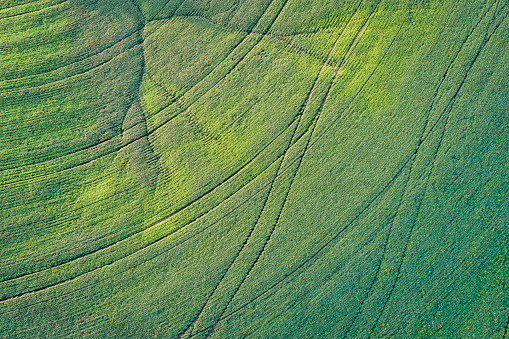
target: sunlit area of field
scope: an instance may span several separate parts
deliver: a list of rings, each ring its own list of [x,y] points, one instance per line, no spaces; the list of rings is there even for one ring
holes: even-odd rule
[[[0,8],[0,338],[509,338],[509,13],[508,0],[207,0],[2,0]]]

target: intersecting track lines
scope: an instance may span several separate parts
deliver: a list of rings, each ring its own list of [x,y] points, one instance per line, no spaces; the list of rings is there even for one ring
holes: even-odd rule
[[[171,215],[160,220],[153,224],[148,228],[151,228],[156,225],[166,220],[170,217],[176,214],[199,201],[211,192],[233,177],[249,164],[266,149],[289,128],[294,124],[295,120],[294,120],[278,135],[257,153],[253,158],[248,161],[240,168],[234,173],[216,186],[212,188],[184,206],[171,214]],[[107,247],[111,247],[122,241],[128,238],[117,241],[116,243],[108,245],[103,248],[94,251],[89,253],[80,255],[78,258],[73,258],[73,260],[84,257],[88,255],[99,251]],[[67,260],[63,263],[59,263],[58,265],[54,265],[49,268],[54,268],[60,266],[72,260]],[[161,239],[157,239],[153,241],[156,242]],[[76,275],[78,276],[88,272],[83,273]],[[114,261],[121,260],[119,259],[115,259]],[[132,234],[128,237],[134,235],[136,234]],[[153,243],[149,243],[148,246]],[[65,281],[72,279],[70,278]],[[43,269],[47,270],[48,268]],[[59,283],[55,283],[54,285]],[[23,293],[25,294],[29,292]]]
[[[201,197],[200,197],[194,201],[185,206],[181,209],[179,209],[179,211],[182,210],[195,202],[203,197],[202,195]],[[81,257],[85,256],[89,254],[91,253],[88,253],[88,254],[84,254],[79,257]],[[105,247],[110,247],[115,244],[112,244]],[[204,195],[208,194],[208,193],[207,191]],[[178,211],[174,213],[173,214],[179,213],[178,212]],[[159,223],[161,222],[163,221],[159,221]],[[67,262],[70,260],[65,261]],[[96,252],[98,251],[93,251]],[[54,267],[56,266],[51,266]],[[166,217],[165,219],[167,219]],[[61,265],[60,263],[59,265]]]
[[[367,297],[370,293],[379,274],[380,267],[387,248],[387,244],[391,233],[394,219],[398,212],[406,192],[408,181],[410,177],[411,169],[407,175],[407,179],[404,181],[402,193],[399,198],[398,203],[396,207],[396,212],[391,215],[388,221],[389,227],[384,242],[383,241],[382,257],[379,261],[376,271],[366,294],[362,300],[357,311],[349,325],[346,330],[344,337],[347,337],[349,333],[361,311],[364,303]],[[408,14],[406,19],[401,22],[401,24],[386,50],[381,58],[382,61],[389,51],[399,35],[401,30],[408,19]],[[410,161],[410,168],[412,167],[415,160],[415,152]],[[378,63],[372,75],[376,69],[380,63]]]
[[[220,186],[234,176],[239,172],[246,166],[252,162],[257,156],[256,154],[252,159],[249,160],[244,164],[237,170],[232,174],[217,185],[194,200],[185,205],[182,209],[180,209],[173,213],[171,215],[160,220],[148,228],[150,228],[158,224],[174,215],[184,209],[193,204],[204,196],[211,192],[216,188]],[[141,135],[126,143],[114,150],[117,151],[123,148],[132,143],[154,133],[158,129],[172,119],[166,121],[162,124],[153,129],[146,134]],[[256,44],[251,47],[229,70],[225,76],[226,77],[245,57],[254,47],[261,39],[261,38],[257,40]],[[123,240],[125,240],[121,239],[113,244],[110,244],[92,252],[80,255],[69,260],[66,260],[65,263],[79,258],[113,245]],[[268,32],[277,18],[281,12],[282,7],[276,14],[266,28],[264,32]],[[280,135],[286,131],[287,127],[278,135],[274,138],[266,145],[259,151],[259,153],[263,152],[266,148],[272,144]],[[272,2],[270,2],[264,10],[253,27],[257,27],[256,26],[262,16],[266,13],[267,9]],[[50,173],[53,174],[57,173],[76,167],[74,165],[73,167],[65,169],[61,171]],[[204,95],[210,91],[213,87],[213,86],[207,90],[206,93],[201,95],[200,97]],[[93,159],[79,165],[82,165],[90,162],[96,159]],[[238,46],[245,38],[244,38],[235,46]],[[138,124],[134,125],[133,127],[138,125]],[[36,272],[30,272],[33,273],[38,273]],[[184,109],[181,113],[185,111]],[[113,153],[109,152],[108,154]],[[17,278],[22,277],[18,276]],[[29,179],[33,179],[33,177]],[[129,235],[132,236],[133,234]]]
[[[297,159],[285,168],[291,169],[296,160],[296,165],[294,170],[290,175],[290,182],[284,190],[283,200],[280,206],[277,210],[274,220],[269,223],[268,234],[261,245],[261,249],[257,250],[255,256],[241,280],[230,295],[226,304],[222,308],[219,315],[215,317],[216,320],[211,327],[206,325],[205,329],[199,330],[193,335],[197,335],[208,329],[210,329],[206,336],[209,337],[217,324],[222,318],[236,294],[249,275],[262,254],[276,227],[287,200],[297,172],[300,167],[303,158],[308,148],[309,143],[318,119],[330,92],[332,86],[338,74],[337,70],[334,76],[328,86],[327,90],[313,119],[313,122],[302,135],[308,135],[305,142],[303,149]],[[361,0],[358,5],[347,22],[332,46],[309,91],[301,106],[301,110],[299,116],[301,116],[306,108],[319,78],[325,66],[329,61],[333,51],[344,31],[356,13],[362,2]],[[271,184],[269,193],[254,225],[244,243],[247,244],[256,228],[264,211],[273,190],[275,180],[282,176],[279,168]],[[364,26],[376,9],[379,3],[373,8],[351,43],[352,46],[362,30]],[[192,325],[196,323],[207,303],[211,300],[213,293],[217,290],[217,285],[213,292],[209,297],[200,311],[197,317],[193,320]],[[286,151],[283,158],[282,165],[286,157]],[[191,326],[190,326],[180,335],[183,335]],[[345,58],[350,50],[350,49],[345,52]],[[222,283],[222,277],[218,284]]]
[[[347,228],[361,216],[374,202],[381,195],[393,184],[396,179],[413,159],[415,155],[415,149],[395,174],[377,194],[371,199],[367,203],[352,220],[345,225],[340,231],[329,240],[324,243],[316,252],[292,270],[284,275],[283,277],[270,286],[261,293],[239,307],[225,315],[224,315],[222,319],[228,318],[246,307],[279,285],[302,268],[305,269],[305,265],[317,257],[317,255],[341,235],[344,231]],[[421,143],[428,137],[429,133],[423,136]],[[431,130],[435,129],[436,124],[431,126]],[[317,139],[323,135],[322,133]],[[200,331],[203,332],[207,329]]]
[[[267,188],[267,184],[264,184],[261,189],[257,190],[252,194],[226,212],[222,214],[216,219],[207,225],[191,234],[185,237],[186,233],[182,234],[183,240],[177,242],[171,246],[160,250],[156,253],[151,253],[147,259],[139,261],[133,260],[122,265],[112,266],[112,270],[119,270],[112,275],[102,278],[96,280],[92,283],[80,288],[76,288],[68,292],[58,294],[58,295],[44,299],[41,299],[31,303],[22,306],[22,308],[30,307],[40,303],[46,302],[56,298],[71,294],[100,283],[126,272],[130,271],[142,265],[146,264],[150,261],[180,246],[199,235],[217,223],[233,213],[252,199],[259,195]],[[210,212],[229,200],[229,198],[235,196],[236,193],[240,194],[241,190],[239,190],[229,197],[223,200],[221,203],[210,210],[189,222],[187,226],[202,218]],[[125,260],[137,253],[147,248],[148,246],[130,254],[125,257],[118,260],[119,261]],[[73,278],[40,289],[37,292],[74,279]],[[85,273],[90,273],[108,266],[114,263],[110,263]],[[183,227],[173,232],[177,235],[180,235],[185,228]],[[270,166],[263,170],[263,172],[267,171]],[[250,181],[253,182],[258,176]],[[274,161],[271,165],[276,163]],[[281,155],[278,159],[281,159]]]
[[[309,50],[290,41],[283,38],[291,37],[297,34],[292,34],[284,35],[260,32],[245,30],[231,26],[218,23],[214,21],[209,17],[197,14],[192,15],[183,15],[173,16],[176,18],[192,18],[194,17],[203,19],[212,24],[229,32],[235,33],[250,34],[254,34],[269,38],[279,42],[285,45],[289,48],[300,52],[305,53],[316,60],[323,61],[323,55],[321,58],[318,54],[320,53]],[[332,67],[333,67],[332,63],[328,62],[327,64]]]
[[[429,122],[431,112],[436,102],[438,94],[447,76],[452,65],[457,58],[466,39],[465,39],[456,52],[451,61],[446,68],[442,77],[434,92],[429,106],[425,114],[425,118],[417,144],[410,158],[410,169],[408,175],[404,181],[402,193],[400,197],[396,208],[396,212],[392,215],[388,221],[389,225],[389,229],[383,244],[381,257],[378,262],[373,278],[371,281],[366,293],[361,301],[357,311],[349,325],[348,325],[344,336],[347,337],[355,322],[362,311],[364,305],[369,296],[374,292],[374,287],[380,273],[381,266],[385,258],[388,244],[392,231],[394,220],[398,214],[407,191],[408,184],[410,180],[414,163],[423,141],[427,136],[425,132]],[[430,130],[434,129],[433,125]],[[467,38],[471,33],[471,31],[467,36]],[[480,22],[480,19],[477,24],[477,26]],[[485,16],[481,16],[482,19]]]
[[[130,253],[124,257],[114,260],[99,267],[94,268],[88,271],[58,282],[47,285],[37,289],[26,292],[0,300],[1,303],[27,294],[41,291],[68,282],[86,274],[91,273],[122,260],[126,259],[156,243],[167,238],[171,235],[177,234],[185,229],[193,223],[211,212],[239,192],[245,187],[259,177],[273,165],[283,158],[281,154],[276,160],[272,162],[260,173],[254,177],[247,183],[224,199],[217,205],[195,217],[185,225],[147,245]],[[246,199],[223,215],[217,220],[182,241],[171,247],[167,248],[147,259],[138,263],[130,263],[125,266],[129,268],[122,270],[119,274],[131,270],[167,252],[193,238],[208,229],[216,223],[232,213],[246,203],[264,191],[268,187],[269,183],[265,183],[261,188],[256,191]],[[33,303],[23,306],[24,307],[34,306],[35,304],[48,301],[55,298],[50,298],[43,300],[39,300]],[[111,276],[98,280],[96,283],[102,282],[111,278]],[[70,294],[81,289],[81,287],[70,292],[62,294],[63,295]],[[292,125],[296,122],[295,119],[291,125]]]
[[[472,59],[464,73],[463,78],[457,87],[449,102],[439,117],[426,136],[430,134],[433,128],[437,125],[440,120],[444,120],[439,136],[438,142],[433,152],[433,156],[425,177],[423,192],[417,202],[415,216],[412,220],[404,242],[401,257],[396,264],[395,277],[390,285],[389,290],[376,319],[371,328],[369,333],[369,337],[373,336],[374,331],[378,324],[381,317],[384,312],[389,301],[401,276],[401,270],[407,254],[408,246],[418,219],[419,219],[423,200],[427,193],[430,178],[435,166],[438,153],[441,147],[449,119],[450,113],[470,71],[477,60],[482,50],[489,41],[503,20],[507,17],[507,12],[501,21],[495,27],[491,33],[489,24],[481,42],[478,47]],[[492,8],[497,1],[496,1],[480,19],[474,26],[462,43],[459,49],[451,63],[448,67],[437,89],[438,92],[444,81],[451,66],[454,62],[472,34]],[[494,22],[495,10],[490,23]],[[413,155],[417,156],[419,146]],[[424,137],[422,137],[418,144],[420,146]],[[424,125],[424,130],[427,128]]]
[[[30,177],[23,180],[6,182],[2,185],[12,184],[62,172],[68,170],[73,169],[79,166],[85,165],[95,160],[108,155],[121,149],[147,136],[144,134],[134,138],[126,143],[114,147],[113,151],[105,153],[88,160],[84,161],[75,165],[67,166],[63,169]],[[27,166],[39,165],[78,153],[82,151],[86,151],[110,141],[120,136],[120,133],[109,137],[96,144],[90,145],[81,149],[75,150],[51,159],[47,159],[35,163],[1,169],[0,172],[10,169],[20,169]],[[199,82],[187,90],[173,101],[171,100],[154,114],[152,118],[160,113],[173,104],[180,104],[184,95],[197,87],[201,82],[219,66],[218,65],[205,74]],[[273,22],[261,33],[256,34],[260,34],[259,38],[241,57],[219,81],[220,81],[230,74],[245,57],[259,42],[263,37],[268,35],[268,32],[272,26]],[[227,56],[223,60],[227,59],[246,38],[253,30],[272,2],[267,5],[267,6],[257,21],[243,38],[235,45]],[[148,131],[148,135],[150,135],[177,116],[178,114],[167,119]],[[206,91],[187,106],[192,104],[201,97],[208,93],[214,86],[213,86]],[[151,31],[148,36],[144,37],[143,40],[156,31],[165,23],[161,22],[159,26]],[[144,26],[131,33],[128,37],[143,29]],[[127,131],[137,127],[139,123],[130,127]],[[124,40],[127,37],[123,37],[120,41]],[[181,113],[186,109],[184,108]],[[154,17],[158,14],[157,12]],[[119,42],[118,40],[115,44]]]
[[[147,133],[136,137],[127,142],[117,146],[111,151],[75,165],[59,170],[34,176],[20,180],[2,183],[0,185],[13,184],[20,182],[28,181],[37,178],[59,173],[73,169],[79,166],[85,165],[93,161],[118,151],[146,136],[151,135],[182,113],[200,98],[204,96],[212,90],[220,81],[225,79],[237,67],[262,39],[270,29],[281,12],[278,12],[264,30],[264,34],[260,34],[253,44],[249,47],[247,51],[243,52],[238,60],[237,59],[227,72],[203,93],[196,98],[185,107],[181,108],[180,113],[173,115],[159,123],[154,127],[148,129]],[[160,113],[170,106],[174,104],[178,106],[183,103],[185,95],[199,86],[206,77],[217,69],[221,63],[230,57],[234,52],[247,38],[263,17],[274,0],[271,0],[263,10],[261,14],[251,28],[249,33],[245,35],[235,44],[231,50],[223,59],[220,63],[213,68],[206,74],[194,85],[183,93],[174,101],[169,102],[152,115],[151,121]],[[17,169],[32,165],[36,165],[49,162],[67,156],[72,155],[78,152],[87,150],[105,143],[121,135],[114,135],[109,138],[102,141],[96,144],[88,146],[82,150],[74,151],[58,157],[33,164],[23,165],[11,169]],[[150,31],[151,32],[142,39],[144,40],[160,28],[166,22],[160,21],[158,26]],[[139,123],[126,130],[127,131],[137,127]],[[131,35],[144,28],[141,28],[131,34]],[[158,15],[159,12],[154,15],[154,17]]]
[[[143,230],[132,233],[126,237],[100,247],[88,252],[69,258],[54,265],[29,273],[3,280],[2,283],[27,276],[31,276],[37,273],[51,270],[81,258],[84,258],[107,249],[111,249],[132,237],[138,234],[149,231],[156,226],[185,210],[190,207],[195,205],[217,189],[228,183],[251,164],[260,157],[262,157],[264,152],[281,137],[283,137],[286,131],[294,125],[295,125],[295,117],[282,132],[277,135],[257,153],[240,167],[226,178],[221,181],[220,183],[204,192],[197,197],[183,205],[169,215],[155,222]],[[140,249],[133,249],[132,253],[137,252],[167,237],[173,233],[172,232],[143,245]],[[273,163],[272,161],[263,171],[255,175],[247,183],[239,184],[240,188],[244,187],[261,174],[267,168]],[[122,258],[111,260],[110,264],[121,259]],[[235,193],[234,191],[225,198],[229,197]],[[76,276],[78,276],[89,272],[84,272]],[[7,298],[2,298],[0,301],[5,300]],[[208,210],[201,215],[208,213]],[[276,161],[280,158],[278,157],[274,162]]]
[[[179,338],[181,337],[196,324],[205,308],[212,299],[211,299],[221,284],[226,275],[232,266],[237,260],[252,236],[265,209],[277,178],[282,174],[281,169],[289,149],[291,145],[295,145],[297,141],[294,142],[295,134],[298,128],[300,121],[322,72],[325,66],[330,61],[330,56],[337,42],[356,11],[355,10],[333,45],[326,59],[323,63],[306,97],[301,105],[298,117],[298,121],[292,133],[292,137],[289,142],[284,153],[273,178],[271,180],[269,189],[264,201],[261,209],[258,214],[256,219],[241,247],[234,258],[230,263],[228,267],[199,311],[198,314],[185,330],[179,334]],[[242,284],[249,274],[249,273],[263,251],[266,244],[266,241],[260,251],[259,250],[257,256],[249,267],[246,273],[235,289],[230,295],[229,299],[216,318],[220,319],[228,307],[228,306]],[[209,337],[212,333],[217,323],[217,320],[210,328],[210,330],[205,337]],[[287,168],[288,169],[292,168],[290,164]],[[287,1],[286,1],[281,9],[286,5]],[[198,331],[196,334],[200,333],[202,331]],[[306,132],[301,135],[304,136]]]

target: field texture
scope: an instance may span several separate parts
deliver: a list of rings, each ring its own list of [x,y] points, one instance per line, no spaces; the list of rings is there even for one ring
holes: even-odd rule
[[[509,13],[508,0],[0,0],[0,338],[509,338]]]

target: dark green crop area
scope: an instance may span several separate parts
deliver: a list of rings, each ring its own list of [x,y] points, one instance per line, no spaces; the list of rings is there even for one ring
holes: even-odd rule
[[[0,0],[0,338],[509,338],[509,0]]]

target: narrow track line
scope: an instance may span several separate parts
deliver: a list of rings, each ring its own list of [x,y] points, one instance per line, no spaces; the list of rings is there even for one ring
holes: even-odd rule
[[[11,82],[17,80],[21,80],[27,78],[33,78],[42,75],[54,72],[73,65],[77,63],[85,61],[98,55],[114,47],[125,40],[131,37],[135,34],[143,30],[147,23],[154,21],[153,19],[147,21],[133,31],[125,35],[121,38],[99,51],[86,55],[82,58],[60,66],[56,68],[46,71],[38,73],[31,74],[20,77],[5,79],[0,80],[0,84],[4,82]],[[33,86],[14,89],[0,92],[0,94],[8,94],[12,92],[35,88],[54,83],[60,81],[67,79],[65,78]],[[151,35],[155,33],[166,22],[161,22],[159,26],[149,33],[146,37],[142,37],[142,41]],[[80,75],[100,66],[98,65],[81,73],[73,74],[73,76]],[[133,0],[125,0],[124,4],[130,2],[141,12],[138,6],[134,4]],[[163,19],[169,19],[173,17],[173,14],[168,17]],[[161,10],[155,14],[158,15]]]
[[[314,133],[314,131],[322,112],[325,104],[329,96],[330,92],[339,72],[336,71],[332,80],[331,80],[325,95],[316,114],[310,127],[309,137],[306,141],[303,152],[298,158],[295,172],[291,178],[289,187],[286,191],[281,208],[278,211],[275,223],[270,232],[268,237],[264,243],[255,261],[249,270],[242,282],[241,285],[249,275],[252,269],[264,252],[266,246],[271,239],[274,231],[278,224],[284,208],[285,208],[289,194],[291,190],[295,179],[302,163],[304,157],[308,149],[309,143]],[[363,0],[361,0],[355,10],[333,45],[318,75],[317,80],[326,64],[329,61],[333,51],[344,31],[362,4]],[[381,1],[380,0],[368,16],[366,20],[355,36],[350,46],[352,46],[367,22],[375,11]],[[344,53],[343,61],[347,56],[349,54],[350,48]],[[227,306],[224,310],[219,319],[223,316],[231,301],[231,299]],[[306,99],[306,106],[311,96],[311,91]],[[341,64],[338,69],[341,67]]]
[[[140,26],[133,31],[123,36],[123,37],[104,48],[102,50],[96,51],[90,54],[84,54],[76,56],[77,58],[82,57],[82,58],[59,66],[53,69],[37,73],[29,74],[19,77],[9,78],[0,80],[0,84],[4,82],[12,82],[18,80],[22,80],[26,78],[34,78],[38,76],[54,72],[66,67],[68,67],[80,62],[85,61],[104,52],[109,49],[143,29],[144,25]],[[25,88],[34,88],[48,84],[53,82],[49,82],[44,84],[28,87]],[[10,93],[12,91],[2,91],[0,94]],[[130,0],[125,0],[124,4],[130,2]]]
[[[72,261],[77,259],[79,258],[75,258],[75,259],[70,260],[63,263],[61,264],[64,264],[70,261]],[[165,220],[160,220],[157,222],[155,223],[160,223],[167,219],[163,219]],[[20,276],[15,278],[10,279],[10,280],[23,277],[24,276]],[[86,254],[79,256],[81,257],[92,253],[88,253]],[[38,272],[33,272],[29,274],[34,274]],[[177,213],[181,210],[178,211],[174,213]],[[222,184],[222,183],[218,185],[218,186]],[[191,202],[191,204],[193,203],[195,202]],[[183,207],[185,208],[188,206]],[[124,240],[122,239],[123,240],[118,240],[120,241]],[[266,148],[268,146],[267,144]],[[201,198],[202,197],[198,198],[201,199]],[[99,249],[100,250],[103,248]],[[51,266],[54,267],[56,266]],[[142,137],[144,137],[143,135]],[[132,236],[131,234],[130,236]],[[109,247],[108,245],[107,247]],[[60,263],[59,265],[61,265]]]
[[[200,196],[187,204],[183,207],[170,215],[162,219],[157,221],[152,225],[145,229],[145,230],[155,226],[163,222],[191,205],[195,203],[203,197],[207,195],[221,185],[226,182],[234,176],[244,168],[256,158],[258,154],[262,153],[267,147],[271,145],[273,141],[286,131],[286,128],[282,133],[278,135],[269,143],[254,157],[232,174],[228,177],[222,182],[216,186],[212,188]],[[30,275],[56,267],[94,253],[117,244],[119,242],[129,238],[143,231],[143,230],[130,235],[126,238],[124,238],[113,243],[95,250],[70,259],[58,264],[42,270],[19,276],[14,277],[3,281],[7,281],[24,277],[25,276]],[[254,47],[254,45],[230,70],[228,74],[231,72]],[[122,148],[146,136],[145,134],[141,136],[123,146]],[[272,2],[270,2],[264,10],[262,14],[258,19],[258,22],[265,13],[268,8]],[[277,18],[278,13],[266,30],[268,31]],[[153,130],[147,134],[148,135],[152,134],[156,129]],[[244,37],[239,44],[246,38]],[[156,128],[160,128],[161,126]]]
[[[509,314],[504,328],[503,336],[502,339],[506,339],[509,332]]]
[[[128,47],[122,51],[117,54],[112,56],[107,59],[102,61],[88,69],[62,78],[57,80],[52,81],[32,87],[22,87],[0,93],[1,95],[7,94],[11,94],[17,92],[23,92],[27,90],[32,89],[39,87],[56,84],[75,78],[82,76],[95,70],[107,64],[117,58],[121,56],[125,53],[142,44],[143,42],[143,37],[137,37],[141,41],[135,42],[133,46]],[[133,35],[139,32],[141,29],[136,32]],[[19,101],[23,101],[22,97]],[[97,56],[97,54],[92,56]]]
[[[263,100],[261,99],[267,95],[267,94],[272,93],[272,88],[274,88],[278,82],[278,80],[277,79],[274,83],[273,87],[269,88],[260,98],[259,100]],[[239,117],[244,115],[252,109],[258,102],[253,102],[253,103],[247,110],[243,111]],[[107,197],[107,199],[111,198],[115,196],[115,194],[112,194]],[[73,210],[75,211],[83,209],[85,207],[80,207]],[[150,74],[147,72],[144,73],[147,74],[150,78]],[[94,201],[93,203],[89,204],[86,205],[89,206],[95,203]],[[106,198],[104,198],[100,200],[105,200]],[[72,212],[68,214],[72,214]],[[284,75],[280,76],[283,77]],[[138,125],[137,123],[136,126]]]
[[[174,18],[192,18],[194,17],[203,19],[212,24],[220,28],[232,33],[251,34],[256,34],[273,40],[285,45],[290,49],[296,50],[306,54],[315,59],[320,61],[324,60],[319,57],[312,51],[290,42],[284,39],[284,38],[289,36],[278,35],[269,33],[259,32],[250,32],[247,30],[239,29],[232,26],[223,25],[214,21],[208,17],[200,15],[179,15]],[[333,66],[331,63],[327,63],[332,67]]]
[[[143,135],[136,139],[129,142],[129,143],[119,146],[120,148],[116,149],[113,151],[102,155],[89,161],[53,172],[45,173],[41,175],[7,183],[8,184],[1,183],[0,186],[8,185],[31,180],[37,178],[59,173],[67,170],[72,169],[116,152],[136,141],[155,132],[158,129],[163,126],[177,116],[177,114],[166,121],[146,135]],[[26,167],[39,165],[78,153],[84,151],[89,150],[95,147],[102,145],[111,140],[120,137],[122,133],[114,134],[98,143],[87,146],[64,154],[57,157],[29,164],[26,164],[19,166],[0,169],[0,173],[9,170],[14,170]],[[166,105],[157,111],[152,117],[152,118],[171,105],[175,103],[177,104],[182,97],[201,83],[202,80],[216,69],[233,51],[207,74],[197,83],[183,93],[173,101],[171,101]],[[141,123],[137,123],[122,132],[124,133],[138,126]],[[127,49],[129,50],[140,45],[142,45],[143,41]],[[203,95],[197,98],[197,100],[206,94],[205,92]],[[126,49],[121,54],[127,51]],[[117,54],[112,59],[118,56]],[[183,113],[184,109],[179,114]],[[152,35],[155,31],[151,33]],[[162,87],[165,91],[164,87]]]
[[[38,2],[42,0],[31,0],[24,3],[14,5],[6,7],[1,9],[0,12],[3,11],[10,9],[12,9],[18,7],[26,6],[35,2]]]
[[[205,212],[173,232],[168,234],[148,245],[126,256],[113,261],[102,266],[98,267],[65,280],[51,285],[46,286],[38,290],[24,293],[22,295],[10,297],[0,301],[0,302],[5,302],[24,295],[41,291],[67,282],[75,279],[83,275],[96,271],[133,255],[145,249],[149,246],[162,240],[178,232],[183,230],[192,223],[206,215],[221,204],[221,202],[210,210]],[[213,225],[216,222],[204,228],[182,242],[153,256],[153,257],[121,272],[122,273],[130,270],[148,262],[167,252],[201,233]],[[268,187],[269,183],[266,183],[252,195],[225,215],[218,219],[218,221],[222,219],[247,202],[252,198],[259,194]],[[56,298],[56,296],[45,300],[38,301],[29,305],[23,307],[27,307]],[[271,166],[283,157],[281,155],[273,162],[268,165],[263,171],[264,172]],[[241,189],[245,187],[263,173],[259,173],[246,184],[241,187]],[[295,159],[282,173],[283,173],[290,169],[291,165],[292,164],[299,159]],[[85,286],[64,294],[66,295],[85,288]],[[222,201],[225,201],[239,191],[240,189],[238,191],[234,192]],[[107,277],[96,282],[97,283],[107,280],[112,277]]]
[[[292,133],[292,135],[284,152],[274,176],[270,183],[270,187],[267,194],[261,209],[256,219],[240,249],[224,273],[199,311],[195,319],[187,326],[185,330],[178,335],[180,339],[187,331],[191,329],[202,314],[203,311],[222,282],[227,273],[239,256],[251,237],[265,208],[273,187],[275,181],[278,175],[287,153],[291,146],[303,112],[302,108],[296,119],[296,123]],[[281,7],[265,30],[264,33],[269,31],[289,1],[285,0]],[[226,306],[222,311],[224,313],[229,303],[236,293],[235,290]],[[312,86],[311,91],[314,87],[318,78],[319,73]],[[211,332],[206,336],[208,337],[212,332],[216,325],[212,325]],[[274,2],[271,1],[267,8]],[[242,280],[239,286],[240,287],[244,281]],[[256,28],[256,25],[252,26]],[[257,43],[262,40],[260,39]],[[247,275],[243,278],[247,277]]]
[[[281,168],[281,164],[283,163],[284,156],[278,159],[279,163],[278,168],[270,183],[270,186],[266,195],[263,202],[262,207],[259,212],[256,219],[247,236],[231,262],[230,262],[228,266],[221,276],[218,282],[214,287],[210,295],[203,304],[194,320],[187,326],[185,330],[178,335],[177,338],[181,338],[184,334],[192,328],[200,317],[202,315],[203,311],[208,304],[214,294],[219,287],[227,273],[238,258],[251,237],[257,223],[264,210],[271,191],[277,176],[277,172]]]
[[[407,191],[407,186],[409,182],[412,170],[415,161],[416,155],[416,151],[410,161],[410,169],[407,177],[404,181],[403,189],[397,204],[396,208],[396,212],[389,218],[389,229],[386,236],[382,246],[382,254],[377,266],[375,273],[368,289],[360,304],[358,309],[352,320],[348,326],[344,335],[345,339],[347,337],[355,322],[359,315],[361,314],[363,306],[368,297],[374,290],[374,285],[378,278],[380,271],[381,266],[386,254],[388,243],[392,230],[394,220],[398,213],[402,203]],[[403,21],[388,47],[384,53],[380,61],[384,59],[394,43],[404,25],[408,19],[408,14],[407,18]],[[427,122],[426,120],[421,137],[423,135]],[[378,67],[378,63],[376,67]]]
[[[123,269],[111,276],[100,279],[89,285],[75,289],[69,292],[61,293],[57,296],[51,297],[31,303],[27,305],[23,305],[22,308],[30,307],[40,303],[46,302],[63,296],[71,294],[97,284],[134,269],[168,252],[194,238],[231,214],[262,192],[268,185],[264,185],[261,189],[257,191],[225,214],[207,226],[186,238],[180,242],[154,255],[145,261],[135,264],[128,268]],[[111,265],[115,263],[116,261],[86,272],[82,275],[91,273]],[[136,252],[134,252],[118,260],[120,261],[127,258],[146,248],[146,247]],[[59,285],[78,278],[80,275],[56,284]],[[184,231],[184,227],[183,227],[174,232]],[[56,286],[55,284],[51,286],[46,286],[44,290],[48,288]],[[191,222],[191,223],[199,219],[205,215],[205,214]],[[215,208],[222,204],[221,203],[214,207]],[[36,292],[28,292],[32,294]],[[5,301],[12,300],[11,298]],[[167,238],[170,234],[164,238]]]
[[[270,286],[261,293],[256,296],[236,309],[225,315],[219,321],[229,318],[254,302],[297,272],[307,264],[317,257],[326,247],[332,243],[365,212],[375,201],[379,197],[391,187],[394,182],[401,173],[403,169],[409,161],[407,160],[402,166],[388,182],[382,188],[374,197],[370,199],[367,203],[342,229],[330,239],[323,244],[315,253],[302,262],[289,272],[283,275],[282,278],[277,281]]]
[[[173,213],[173,214],[158,221],[157,221],[151,226],[149,228],[154,226],[166,220],[173,215],[174,215],[193,204],[210,192],[203,193],[204,194],[177,211]],[[288,127],[261,150],[253,159],[259,155],[292,125],[295,123],[295,119]],[[67,281],[77,278],[77,277],[87,273],[90,273],[91,271],[89,271],[67,280],[59,282],[50,286],[47,286],[37,290],[38,291],[61,284]],[[249,162],[243,166],[234,173],[220,184],[209,191],[211,191],[218,187],[228,180],[245,167],[246,167]],[[164,237],[153,242],[154,243],[159,241],[178,231],[182,229],[188,225],[184,225],[176,231],[164,236]],[[15,296],[0,301],[5,301],[28,293],[32,293],[37,291],[28,292]],[[103,267],[111,264],[126,257],[123,257],[105,265],[100,267],[93,270],[94,271]],[[128,255],[129,256],[146,248],[153,244],[151,243],[144,247]],[[209,210],[190,222],[191,223],[202,217],[204,215],[211,211]],[[252,178],[248,184],[262,174],[260,173],[253,178]],[[51,269],[57,266],[51,266],[53,267],[46,268],[43,270]],[[5,281],[16,279],[15,277]],[[232,195],[237,192],[233,192],[227,199]],[[38,273],[38,272],[28,274],[30,275]],[[115,244],[111,244],[107,246],[109,247]],[[59,266],[68,262],[57,265]],[[16,277],[21,278],[25,276]],[[247,184],[241,187],[245,187]],[[272,162],[269,166],[273,164]],[[213,208],[218,207],[214,206]]]
[[[157,19],[154,19],[161,13],[171,0],[166,0],[165,4],[161,7],[160,8],[152,17],[152,18],[148,20],[149,22]],[[170,16],[171,17],[175,16],[174,15],[177,11],[182,5],[185,1],[186,0],[181,0],[181,2],[179,4]]]
[[[150,227],[154,226],[166,220],[175,214],[179,212],[185,208],[199,200],[205,195],[209,193],[210,192],[206,192],[204,195],[199,197],[187,205],[183,208],[169,216],[157,221],[151,226]],[[259,153],[259,154],[269,146],[272,142],[270,144],[265,146]],[[51,267],[43,269],[45,270],[56,267],[57,266],[53,266]],[[288,128],[288,127],[280,134],[280,135],[285,132]],[[33,272],[35,273],[29,273],[31,274],[29,275],[39,273],[37,272]],[[211,190],[213,190],[223,183],[220,184],[214,188]],[[65,263],[58,264],[62,265],[68,262],[67,260]],[[17,278],[12,278],[8,280],[12,280]],[[24,277],[22,276],[20,277],[16,277],[19,278]],[[290,127],[295,121],[289,126]],[[242,168],[237,171],[237,172],[241,170]],[[150,244],[145,247],[152,245]],[[89,273],[87,272],[86,272],[82,274]],[[235,172],[232,176],[236,174]],[[278,135],[276,138],[279,137]],[[246,164],[244,167],[247,166]],[[159,241],[158,239],[156,242]],[[121,241],[125,239],[120,240]],[[123,258],[118,259],[119,260]],[[275,140],[274,138],[273,141]],[[297,141],[299,140],[298,138]]]

